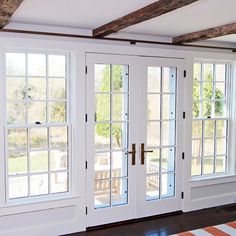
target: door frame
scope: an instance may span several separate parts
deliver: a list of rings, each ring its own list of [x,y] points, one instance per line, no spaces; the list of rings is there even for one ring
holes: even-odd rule
[[[173,206],[167,209],[160,209],[157,213],[153,207],[141,208],[140,204],[143,200],[141,196],[137,194],[139,185],[136,181],[140,176],[140,174],[143,170],[143,166],[140,165],[140,143],[146,141],[139,137],[141,130],[134,127],[139,127],[143,121],[135,118],[139,117],[140,111],[139,100],[137,103],[137,99],[143,99],[142,94],[140,97],[141,85],[142,87],[140,76],[141,78],[140,70],[142,61],[153,61],[155,65],[158,60],[168,66],[178,67],[177,74],[183,82],[184,59],[147,57],[111,54],[90,53],[86,53],[86,64],[87,68],[86,81],[86,117],[87,121],[86,126],[86,168],[86,194],[87,206],[86,227],[108,224],[116,222],[145,217],[169,212],[173,212]],[[130,172],[131,176],[130,183],[136,191],[129,197],[128,203],[132,197],[132,206],[127,208],[127,205],[117,207],[114,212],[109,210],[112,208],[103,208],[98,214],[94,213],[93,206],[93,199],[89,199],[89,196],[93,196],[93,188],[88,188],[88,183],[93,180],[94,165],[90,162],[93,155],[94,149],[90,141],[94,134],[93,132],[94,104],[91,105],[88,98],[94,97],[94,79],[92,79],[94,72],[91,66],[98,63],[117,64],[124,64],[129,65],[129,78],[130,84],[129,88],[130,92],[134,96],[129,96],[129,104],[138,104],[134,107],[129,106],[129,115],[134,117],[129,120],[133,122],[129,124],[133,134],[131,140],[129,136],[129,150],[131,150],[131,144],[136,143],[136,162],[135,171]],[[176,207],[174,211],[181,210],[181,197],[183,177],[182,173],[183,171],[182,153],[184,149],[183,146],[183,136],[179,134],[178,130],[183,130],[184,126],[183,122],[183,115],[184,103],[182,94],[184,93],[184,83],[182,82],[180,87],[180,83],[177,83],[176,121],[177,122],[176,129],[176,171],[178,168],[178,183],[176,183],[176,193],[178,200],[178,207]],[[110,215],[111,213],[115,215],[109,219],[107,219],[106,215]],[[131,159],[129,155],[129,165],[131,168]],[[163,62],[167,60],[167,64]],[[122,213],[123,209],[126,213]],[[179,194],[177,191],[178,188]]]

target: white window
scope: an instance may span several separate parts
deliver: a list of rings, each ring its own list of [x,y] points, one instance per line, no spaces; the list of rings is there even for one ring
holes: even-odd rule
[[[7,159],[6,163],[7,167],[7,199],[28,198],[39,196],[69,192],[69,147],[70,140],[69,140],[68,91],[68,83],[67,56],[63,54],[37,53],[28,53],[6,52],[6,82],[7,86],[6,101],[7,112],[6,121],[6,153]]]
[[[225,64],[204,62],[195,62],[194,65],[193,102],[193,111],[192,134],[192,161],[191,176],[197,176],[218,175],[227,173],[228,147],[227,149],[229,138],[228,132],[229,122],[229,108],[228,101],[229,95],[228,91],[229,83],[229,65]]]

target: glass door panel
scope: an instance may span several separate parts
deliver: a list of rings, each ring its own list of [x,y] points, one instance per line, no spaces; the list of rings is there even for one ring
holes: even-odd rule
[[[129,56],[87,54],[87,61],[88,71],[86,83],[87,87],[87,124],[87,204],[88,208],[87,227],[166,213],[181,210],[181,167],[182,139],[181,135],[182,125],[182,111],[181,102],[182,87],[183,60],[171,59],[141,58]]]
[[[88,226],[110,223],[132,218],[136,215],[135,208],[135,200],[134,169],[131,169],[131,163],[128,152],[131,145],[131,141],[133,134],[132,128],[133,124],[130,117],[130,105],[131,101],[130,97],[131,95],[129,87],[131,83],[130,80],[133,72],[130,68],[130,62],[132,65],[132,57],[112,56],[104,55],[88,54],[87,99],[88,121],[87,149],[88,171],[88,194],[89,198],[88,207]],[[124,212],[120,211],[122,207]]]
[[[95,89],[94,94],[96,101],[96,109],[94,126],[95,147],[96,147],[94,155],[100,157],[95,160],[95,187],[94,191],[95,195],[94,200],[94,207],[97,208],[111,207],[116,205],[127,204],[128,202],[127,186],[128,178],[127,180],[128,142],[128,106],[129,100],[128,77],[128,65],[99,64],[95,64]]]
[[[142,132],[139,139],[143,141],[145,147],[144,156],[144,163],[140,170],[140,181],[143,183],[139,200],[139,207],[140,215],[144,217],[173,211],[177,211],[180,207],[179,173],[176,169],[180,151],[176,148],[181,144],[181,138],[177,136],[177,123],[180,117],[177,108],[179,101],[178,95],[181,84],[180,75],[182,64],[181,60],[170,59],[140,58],[140,81],[142,90],[140,92],[142,95],[140,118],[142,126]]]
[[[176,107],[175,103],[176,91],[176,68],[158,67],[148,67],[148,73],[147,78],[148,82],[147,103],[148,101],[147,112],[147,127],[152,127],[147,129],[147,149],[153,150],[152,154],[147,155],[146,184],[146,200],[156,200],[157,198],[169,197],[173,197],[175,192],[174,187],[175,178],[174,180],[175,166],[174,167],[175,159],[175,113]],[[159,86],[154,93],[152,88],[150,93],[150,86],[156,84],[157,79]],[[150,142],[150,138],[152,136],[154,141]],[[153,133],[156,133],[156,137],[154,137]]]

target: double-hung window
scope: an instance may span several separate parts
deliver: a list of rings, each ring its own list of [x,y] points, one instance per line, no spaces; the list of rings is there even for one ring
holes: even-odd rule
[[[229,65],[226,63],[215,63],[200,61],[194,63],[193,94],[193,110],[192,133],[192,149],[191,172],[191,176],[204,176],[225,174],[227,172],[228,152],[228,145],[229,137],[228,133],[229,123],[229,77]]]
[[[68,87],[68,71],[67,66],[68,56],[65,54],[6,52],[5,56],[6,92],[6,177],[6,199],[31,198],[38,196],[47,196],[69,192],[69,157],[70,137],[69,133],[70,129],[68,112],[69,108]]]

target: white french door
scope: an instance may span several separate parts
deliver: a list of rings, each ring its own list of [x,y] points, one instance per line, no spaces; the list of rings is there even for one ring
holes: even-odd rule
[[[95,54],[88,53],[86,57],[87,69],[86,90],[86,103],[87,115],[86,138],[87,178],[87,227],[176,211],[181,210],[181,154],[182,146],[181,139],[182,111],[180,99],[182,92],[183,61],[175,59],[161,59],[130,56]]]
[[[141,154],[140,167],[138,178],[140,184],[138,189],[139,197],[138,201],[139,217],[143,217],[177,211],[181,210],[182,159],[181,154],[183,149],[182,145],[183,131],[183,109],[182,105],[183,93],[183,61],[178,59],[139,58],[140,84],[140,115],[139,113],[140,125],[139,141],[141,144],[140,156]]]

